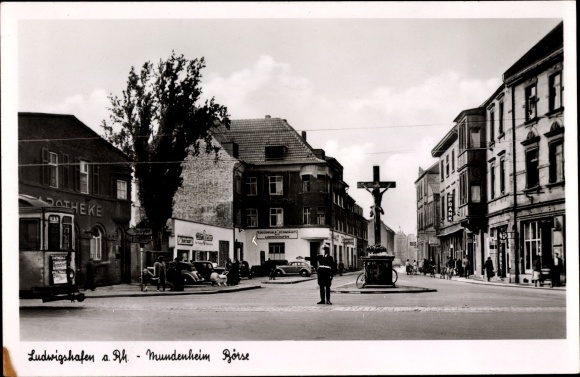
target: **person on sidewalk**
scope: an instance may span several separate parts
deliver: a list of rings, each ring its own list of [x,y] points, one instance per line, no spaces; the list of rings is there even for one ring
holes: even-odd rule
[[[453,273],[454,267],[455,269],[455,264],[454,260],[450,257],[449,256],[447,263],[447,269],[446,276],[448,280],[451,280]]]
[[[336,273],[334,260],[329,254],[330,247],[326,244],[323,248],[324,252],[324,256],[319,256],[319,265],[317,273],[317,277],[318,283],[320,290],[320,301],[316,304],[325,304],[332,305],[330,298],[331,294],[330,289],[333,277]]]
[[[144,287],[143,291],[147,292],[148,290],[148,285],[151,284],[157,280],[151,272],[146,268],[145,267],[142,271],[142,277],[143,287]]]
[[[157,280],[157,291],[161,290],[160,289],[160,284],[162,287],[164,292],[166,288],[166,271],[164,262],[164,258],[163,256],[159,256],[154,264],[154,273],[155,277]]]
[[[533,262],[533,266],[532,283],[533,281],[535,287],[537,287],[540,279],[541,273],[541,258],[539,254],[538,254],[534,260]]]
[[[470,262],[466,255],[463,259],[462,262],[462,264],[464,275],[465,278],[468,279],[470,274]]]
[[[93,258],[89,258],[89,262],[88,260],[86,267],[85,282],[85,288],[84,286],[85,291],[89,290],[94,291],[95,289],[95,267],[94,260]]]
[[[459,256],[456,261],[456,267],[455,265],[457,275],[458,277],[462,277],[463,275],[463,270],[462,261],[460,258],[461,254],[459,254]]]
[[[559,253],[556,252],[553,259],[551,268],[550,272],[551,278],[551,287],[560,286],[561,286],[560,277],[564,269],[563,268],[563,260],[559,257]]]
[[[493,262],[490,257],[489,256],[485,263],[485,267],[484,265],[486,271],[487,281],[489,282],[491,277],[495,276],[494,271],[494,267]]]

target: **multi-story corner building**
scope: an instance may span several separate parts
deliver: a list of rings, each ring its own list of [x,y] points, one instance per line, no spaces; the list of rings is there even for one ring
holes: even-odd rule
[[[440,200],[440,164],[438,161],[426,170],[419,168],[419,174],[418,178],[415,182],[415,186],[417,195],[417,228],[416,245],[417,251],[414,259],[422,260],[425,259],[431,259],[439,265],[440,261],[440,254],[439,239],[436,234],[440,226],[442,214]]]
[[[35,197],[55,206],[73,208],[75,216],[75,267],[83,271],[90,257],[94,259],[96,267],[95,284],[105,285],[123,282],[130,282],[132,274],[139,275],[138,255],[132,252],[125,231],[129,226],[131,215],[131,160],[124,154],[72,115],[65,115],[22,112],[18,117],[18,160],[19,193]]]
[[[566,223],[565,219],[564,120],[564,88],[563,84],[564,70],[563,23],[560,23],[503,74],[505,90],[504,101],[509,114],[506,134],[511,134],[511,144],[501,144],[501,131],[497,129],[495,144],[490,145],[490,153],[497,157],[505,147],[507,170],[513,172],[507,194],[512,197],[510,209],[509,202],[490,213],[490,226],[488,232],[490,239],[507,239],[511,252],[509,258],[511,267],[509,271],[510,281],[519,282],[530,281],[534,260],[539,257],[543,266],[550,266],[555,253],[566,260],[565,239]],[[495,180],[494,192],[501,195],[501,180]],[[502,211],[510,211],[510,221],[499,221],[503,216]],[[495,166],[502,162],[496,158]]]
[[[223,264],[228,257],[242,259],[253,265],[262,263],[267,259],[285,259],[290,260],[308,257],[315,260],[324,244],[329,244],[336,262],[342,261],[346,268],[357,268],[359,257],[366,247],[368,221],[362,215],[362,210],[347,193],[348,186],[343,180],[343,167],[336,159],[325,155],[324,150],[312,148],[307,142],[305,133],[299,134],[283,119],[267,116],[263,119],[233,120],[229,129],[221,128],[213,134],[216,144],[222,148],[217,157],[204,155],[188,158],[184,163],[183,186],[176,195],[172,218],[167,227],[171,231],[167,245],[168,250],[188,260],[207,259]]]

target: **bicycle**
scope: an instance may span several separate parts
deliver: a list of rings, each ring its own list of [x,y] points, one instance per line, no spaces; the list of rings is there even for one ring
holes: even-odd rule
[[[358,275],[356,282],[356,287],[359,289],[363,289],[366,285],[366,279],[365,274],[364,272]],[[392,283],[394,284],[397,282],[398,278],[398,274],[396,270],[392,268]]]

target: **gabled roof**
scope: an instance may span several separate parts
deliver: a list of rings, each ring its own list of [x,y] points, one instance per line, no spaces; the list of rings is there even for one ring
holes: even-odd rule
[[[311,163],[325,163],[325,161],[316,157],[312,148],[287,122],[285,119],[268,117],[259,119],[231,120],[230,128],[229,130],[222,126],[212,133],[218,142],[223,143],[236,143],[238,147],[238,154],[237,158],[246,163],[257,165],[273,165]],[[271,147],[273,146],[283,146],[287,148],[282,159],[267,160],[265,154],[266,147]]]
[[[545,59],[559,53],[563,53],[563,22],[561,22],[507,70],[503,75],[503,81],[508,82],[520,75],[534,66],[540,63]]]

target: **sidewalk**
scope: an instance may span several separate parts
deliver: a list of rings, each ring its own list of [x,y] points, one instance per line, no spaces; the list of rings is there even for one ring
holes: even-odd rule
[[[450,281],[473,284],[478,284],[496,286],[514,287],[518,288],[539,289],[545,289],[557,291],[566,291],[566,286],[555,287],[551,288],[549,283],[545,283],[543,287],[535,287],[534,284],[528,283],[510,283],[508,278],[500,278],[496,277],[492,278],[489,282],[480,277],[471,276],[469,279],[462,277],[453,276]],[[436,274],[435,278],[439,279],[441,274]]]

